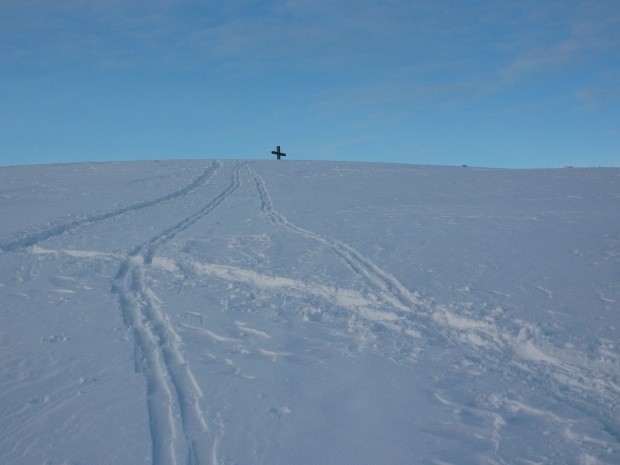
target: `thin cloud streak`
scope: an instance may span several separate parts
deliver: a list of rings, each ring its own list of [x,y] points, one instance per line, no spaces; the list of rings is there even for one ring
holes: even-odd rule
[[[431,70],[436,62],[464,61],[470,64],[466,74],[487,74],[499,63],[505,63],[496,72],[499,81],[509,84],[540,70],[554,70],[600,48],[610,29],[619,25],[613,6],[605,2],[596,9],[566,7],[558,11],[568,11],[557,17],[553,6],[546,9],[535,2],[516,8],[512,2],[469,4],[462,7],[446,1],[421,2],[391,1],[378,3],[371,1],[305,1],[267,2],[259,9],[249,6],[249,2],[228,6],[196,6],[188,2],[158,1],[137,1],[129,3],[117,1],[93,2],[61,0],[52,3],[37,0],[26,3],[11,1],[0,7],[3,66],[17,66],[21,63],[41,67],[68,66],[179,67],[227,64],[241,68],[261,70],[278,65],[323,73],[339,66],[349,66],[352,72],[373,74],[392,69],[397,71],[408,65]],[[456,69],[454,80],[463,79]]]
[[[609,17],[587,18],[588,12],[576,12],[574,16],[566,19],[566,27],[569,31],[554,42],[530,46],[519,52],[510,63],[500,70],[499,76],[507,84],[518,81],[532,74],[543,72],[554,72],[564,67],[578,65],[592,59],[593,55],[598,55],[616,51],[620,45],[620,34],[617,34],[619,39],[610,41],[609,38],[615,35],[611,32],[620,30],[620,14],[616,11],[610,11]],[[584,14],[587,19],[582,19]]]

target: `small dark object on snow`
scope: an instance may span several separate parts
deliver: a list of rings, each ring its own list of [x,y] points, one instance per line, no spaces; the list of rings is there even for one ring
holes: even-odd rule
[[[280,160],[282,156],[286,156],[286,153],[281,152],[280,150],[280,146],[277,146],[276,151],[272,151],[271,153],[277,156],[277,159]]]

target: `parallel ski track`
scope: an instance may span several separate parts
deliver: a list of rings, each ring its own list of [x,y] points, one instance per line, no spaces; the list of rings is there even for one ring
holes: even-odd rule
[[[448,343],[461,347],[469,353],[472,359],[481,358],[489,360],[492,366],[503,366],[502,370],[510,369],[518,379],[525,371],[528,376],[535,374],[553,397],[583,411],[597,419],[616,440],[620,443],[620,427],[617,421],[613,419],[618,408],[617,397],[619,390],[615,374],[611,372],[592,370],[587,361],[587,357],[583,357],[583,364],[559,363],[554,364],[516,359],[512,362],[515,339],[509,327],[523,328],[523,325],[513,321],[497,322],[495,327],[489,330],[489,335],[484,329],[474,335],[484,337],[485,348],[492,349],[487,353],[474,344],[465,343],[466,339],[456,330],[433,319],[432,314],[439,308],[433,301],[421,298],[411,292],[390,273],[382,269],[349,245],[335,239],[324,236],[296,225],[275,209],[264,179],[256,172],[248,168],[253,175],[261,204],[261,210],[273,224],[280,226],[294,233],[307,237],[327,246],[357,274],[363,278],[378,291],[384,302],[396,309],[400,309],[405,315],[398,325],[410,325],[411,329],[425,335],[436,344],[439,338]],[[589,383],[589,379],[595,379],[595,383]]]
[[[357,274],[366,280],[370,285],[378,290],[381,298],[393,307],[407,313],[422,309],[420,301],[416,295],[408,290],[395,276],[382,269],[351,246],[335,239],[324,236],[312,231],[299,227],[293,223],[275,209],[270,195],[263,178],[256,172],[252,170],[256,186],[260,199],[262,212],[266,214],[272,223],[282,227],[292,232],[312,239],[328,247],[339,257]]]
[[[137,247],[130,255],[143,255],[145,259],[145,263],[150,264],[155,251],[157,247],[172,239],[178,234],[184,231],[196,223],[200,219],[214,210],[227,198],[240,187],[240,174],[241,164],[237,164],[232,170],[231,177],[231,182],[228,187],[196,213],[184,219],[174,226],[153,237],[143,245]]]
[[[149,264],[157,247],[161,246],[214,210],[240,187],[240,163],[232,169],[230,185],[197,212],[136,247],[122,262],[112,284],[112,290],[118,297],[125,325],[132,330],[137,367],[144,372],[147,385],[148,400],[147,404],[152,444],[153,465],[198,465],[212,459],[202,452],[209,426],[199,403],[203,395],[181,350],[182,341],[154,292],[147,286],[143,277],[144,266]]]
[[[261,211],[269,218],[272,223],[292,232],[313,240],[326,246],[359,276],[378,292],[378,298],[399,315],[399,322],[397,326],[390,326],[393,330],[406,335],[416,334],[427,339],[439,339],[440,335],[431,331],[431,324],[430,313],[432,309],[431,303],[423,300],[404,286],[395,276],[380,267],[351,246],[339,240],[324,236],[313,231],[297,226],[274,208],[272,199],[264,180],[257,172],[248,168],[252,173],[261,203]]]
[[[0,244],[0,250],[7,252],[15,251],[38,244],[52,238],[63,234],[82,226],[96,223],[122,215],[126,213],[135,212],[187,195],[207,183],[210,178],[222,167],[222,162],[218,161],[213,161],[211,166],[189,184],[175,191],[160,197],[140,202],[117,209],[102,213],[87,216],[81,219],[54,226],[12,241],[5,244]]]

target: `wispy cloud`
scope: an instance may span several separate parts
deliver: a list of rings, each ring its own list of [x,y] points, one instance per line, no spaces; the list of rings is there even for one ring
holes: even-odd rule
[[[575,98],[582,104],[583,108],[590,110],[594,110],[611,103],[616,104],[620,99],[620,67],[613,71],[606,72],[596,78],[590,84],[577,88],[574,94]]]
[[[11,1],[2,3],[0,7],[0,41],[3,52],[7,52],[1,62],[6,67],[30,66],[44,69],[86,63],[101,63],[102,61],[126,59],[132,44],[130,37],[132,33],[141,28],[145,29],[153,27],[141,13],[139,19],[125,6],[120,2],[93,2],[62,0],[51,2],[32,0],[23,2]]]
[[[451,47],[449,42],[455,33],[466,34],[466,21],[464,8],[448,7],[450,2],[438,1],[407,2],[403,1],[378,2],[363,0],[357,2],[336,0],[262,2],[260,8],[253,2],[238,2],[222,4],[202,4],[186,1],[153,1],[137,0],[130,2],[111,0],[100,2],[73,0],[59,0],[52,2],[40,0],[20,1],[9,0],[0,4],[0,36],[6,62],[21,59],[40,64],[88,62],[92,63],[136,60],[139,65],[148,60],[181,63],[193,60],[236,60],[250,62],[287,60],[289,66],[325,68],[332,65],[358,63],[372,65],[387,59],[399,60],[408,53],[412,59],[427,59],[422,55],[445,54]],[[439,49],[431,50],[438,43]]]
[[[342,96],[321,96],[326,106],[343,98],[369,105],[389,104],[397,100],[449,104],[500,91],[540,73],[557,73],[598,56],[620,52],[620,7],[617,0],[594,0],[568,3],[560,0],[515,2],[506,0],[456,3],[448,0],[390,0],[382,2],[367,0],[310,0],[211,2],[202,2],[163,0],[107,1],[67,0],[7,0],[0,4],[0,66],[7,70],[29,67],[65,69],[78,66],[133,68],[147,66],[174,68],[229,65],[250,72],[295,70],[335,78],[327,92],[340,93],[347,75],[350,89]]]
[[[620,28],[620,5],[616,2],[584,2],[576,8],[567,7],[558,17],[550,18],[555,23],[551,32],[545,29],[544,24],[535,24],[534,30],[538,32],[537,41],[522,41],[506,65],[500,69],[498,75],[504,84],[510,84],[537,73],[556,72],[563,68],[586,63],[608,53],[617,53],[620,47],[620,36],[617,32]],[[525,28],[524,36],[528,34]]]

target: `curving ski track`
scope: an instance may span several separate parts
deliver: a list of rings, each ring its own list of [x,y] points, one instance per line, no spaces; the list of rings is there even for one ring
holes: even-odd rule
[[[256,172],[252,171],[260,199],[262,212],[266,214],[272,223],[282,227],[292,232],[309,238],[327,246],[338,256],[357,274],[362,277],[372,286],[378,290],[380,297],[393,307],[407,313],[420,308],[420,302],[416,295],[412,293],[393,275],[379,267],[348,244],[339,241],[300,227],[293,223],[275,209],[270,195],[263,178]]]
[[[264,179],[243,164],[229,165],[216,161],[190,184],[166,196],[42,231],[0,247],[4,251],[17,251],[73,229],[144,208],[189,194],[218,173],[223,176],[230,173],[230,184],[195,212],[135,247],[125,256],[97,253],[100,258],[122,261],[112,282],[112,290],[118,300],[124,322],[133,338],[136,368],[144,374],[147,391],[147,409],[152,446],[152,463],[156,465],[217,463],[224,434],[224,424],[219,413],[213,411],[208,418],[202,408],[204,396],[183,353],[180,332],[171,322],[160,300],[145,277],[151,267],[170,271],[174,269],[157,254],[157,250],[215,210],[240,188],[243,180],[255,184],[261,209],[255,204],[255,211],[283,230],[306,237],[324,246],[356,274],[369,292],[328,287],[259,273],[255,270],[186,260],[174,265],[182,272],[189,269],[193,278],[202,276],[243,283],[266,291],[279,290],[294,295],[322,299],[332,306],[344,308],[364,320],[365,330],[376,331],[381,324],[390,329],[390,341],[405,353],[415,345],[458,348],[458,355],[473,365],[486,367],[505,380],[518,382],[526,377],[544,392],[547,398],[583,413],[614,439],[610,447],[620,445],[620,431],[617,420],[620,391],[617,363],[597,360],[576,348],[554,347],[537,326],[500,312],[491,312],[459,303],[445,305],[410,291],[394,276],[344,242],[298,226],[276,210]],[[452,399],[445,393],[437,392],[437,399],[456,410],[469,409],[493,424],[492,438],[493,463],[504,463],[501,453],[503,419],[515,412],[536,412],[521,399],[502,394],[476,398],[477,404],[464,406],[458,398]],[[66,249],[55,251],[34,247],[27,250],[32,253],[62,253],[73,256],[92,257],[95,252]],[[575,416],[548,413],[548,419],[555,424],[566,424],[568,432]],[[205,329],[186,326],[193,330],[202,329],[205,336],[218,341],[234,342]],[[259,349],[264,356],[276,358],[280,353]],[[247,329],[262,337],[271,337],[264,332]],[[364,307],[375,313],[364,314]]]
[[[218,161],[214,161],[206,170],[189,184],[177,190],[166,195],[153,199],[140,202],[118,209],[98,214],[87,216],[81,219],[54,226],[9,242],[5,244],[0,244],[0,250],[11,252],[38,244],[54,237],[61,235],[77,228],[106,220],[131,212],[135,212],[187,195],[205,184],[222,166],[222,162]]]
[[[396,329],[399,334],[405,327],[405,335],[424,334],[432,345],[438,341],[463,348],[471,360],[483,360],[490,362],[489,366],[501,366],[506,375],[519,379],[524,374],[537,378],[551,396],[560,401],[576,407],[597,419],[606,431],[620,443],[620,431],[614,418],[617,413],[620,388],[616,367],[596,365],[579,351],[557,351],[565,354],[562,358],[556,358],[553,354],[557,349],[548,346],[537,333],[537,329],[527,323],[500,316],[480,320],[476,314],[461,309],[443,306],[431,300],[422,298],[411,292],[395,277],[375,264],[352,247],[338,240],[324,236],[296,225],[275,209],[264,179],[255,171],[251,170],[259,197],[262,211],[272,223],[292,232],[314,240],[328,247],[356,273],[378,291],[380,299],[391,308],[400,310],[402,315]],[[539,345],[547,350],[549,354],[540,349]]]
[[[138,246],[123,260],[113,281],[112,290],[118,297],[125,324],[133,333],[137,367],[144,372],[147,384],[149,421],[152,443],[152,456],[154,465],[206,464],[208,452],[200,448],[206,443],[204,435],[210,430],[199,403],[203,395],[181,350],[182,341],[154,292],[147,286],[143,277],[144,268],[149,265],[157,247],[161,246],[214,210],[240,186],[239,163],[231,171],[231,181],[229,186],[197,212]],[[219,440],[217,435],[214,441],[214,448]],[[210,451],[212,457],[216,452]]]
[[[241,164],[237,164],[231,171],[231,180],[230,185],[210,202],[194,214],[184,219],[172,227],[155,236],[145,243],[134,250],[130,255],[143,255],[145,259],[145,263],[150,263],[157,247],[172,239],[177,235],[193,225],[204,216],[210,213],[215,209],[229,196],[240,187],[240,174]]]

